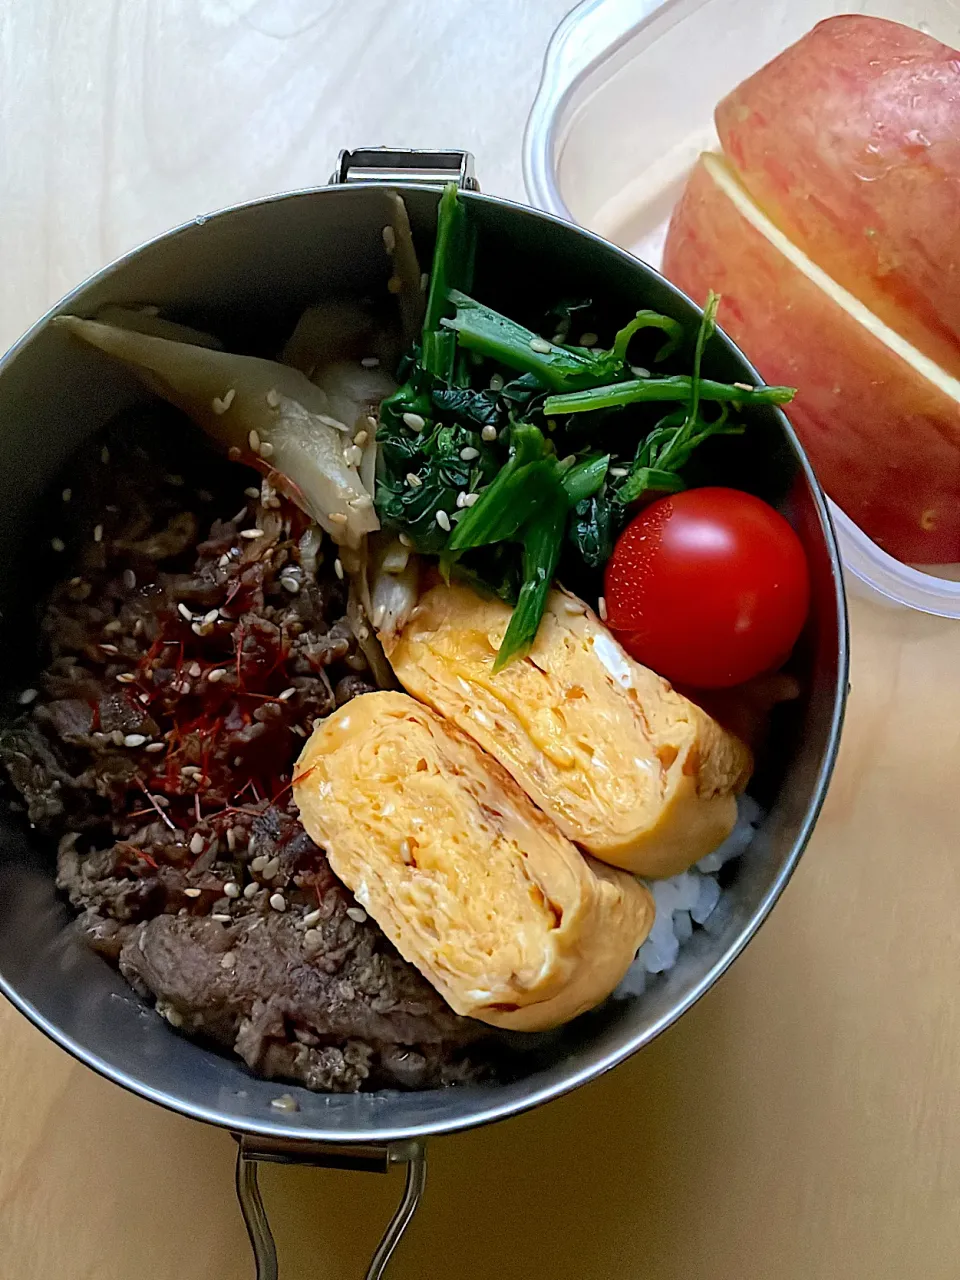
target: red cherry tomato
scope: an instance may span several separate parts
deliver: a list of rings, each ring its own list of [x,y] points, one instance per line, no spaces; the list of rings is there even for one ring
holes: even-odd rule
[[[605,595],[608,625],[631,656],[672,681],[701,688],[731,687],[778,666],[788,657],[806,618],[809,604],[809,573],[803,546],[789,523],[769,505],[744,491],[709,486],[661,498],[642,511],[623,532],[605,569]]]

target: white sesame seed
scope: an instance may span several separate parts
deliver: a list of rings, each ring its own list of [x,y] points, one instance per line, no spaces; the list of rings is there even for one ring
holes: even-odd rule
[[[292,594],[297,594],[300,589],[300,585],[298,581],[290,577],[281,576],[279,580],[281,585],[287,591]]]
[[[114,730],[108,735],[113,744],[119,747],[124,745],[124,735],[122,731],[118,730]]]
[[[413,546],[413,542],[411,538],[404,533],[399,533],[398,538],[399,542],[404,546],[409,548]]]
[[[101,642],[98,646],[103,652],[109,655],[115,655],[119,653],[118,647],[111,643],[105,643]]]
[[[584,614],[585,610],[584,606],[578,601],[566,598],[562,602],[563,608],[566,613],[573,616]]]
[[[501,391],[504,385],[504,378],[499,374],[496,373],[491,376],[489,386],[492,391],[497,392]]]
[[[105,444],[101,451],[101,462],[105,465],[109,464],[110,458],[109,448]]]
[[[595,332],[587,331],[580,335],[579,342],[580,346],[589,348],[596,345],[598,341],[598,336]]]
[[[202,621],[205,626],[216,622],[219,616],[219,609],[215,608],[204,615]],[[194,671],[191,667],[191,673],[195,676],[199,675],[201,671]]]
[[[598,600],[598,613],[601,620],[606,621],[608,616],[607,611],[607,604],[604,596],[600,596]]]
[[[68,487],[62,491],[62,501],[66,503],[70,502],[72,495],[72,489]]]
[[[385,249],[388,254],[393,254],[395,250],[396,242],[395,232],[393,227],[389,225],[385,225],[382,229],[382,237]]]
[[[233,952],[228,951],[221,956],[220,963],[220,967],[224,969],[232,969],[236,963],[236,958]]]
[[[630,366],[631,373],[638,379],[650,378],[651,374],[649,369],[639,366]]]
[[[400,845],[400,854],[404,863],[408,865],[412,863],[413,859],[411,844],[409,839],[402,839]]]
[[[209,629],[202,626],[198,621],[191,622],[191,630],[198,636],[202,636],[209,633]],[[183,692],[187,692],[189,690],[184,688]]]
[[[124,586],[129,590],[135,589],[137,582],[136,575],[133,570],[129,568],[123,571],[122,579]]]
[[[225,553],[219,557],[218,563],[219,567],[225,567],[229,564],[230,560],[229,554]]]
[[[211,404],[212,409],[215,414],[219,416],[226,412],[232,404],[236,394],[236,388],[229,388],[222,397],[214,397]]]
[[[419,476],[412,472],[406,474],[405,480],[408,486],[416,489],[422,485],[422,481]]]
[[[486,442],[491,442],[497,440],[497,431],[495,427],[489,424],[484,426],[481,432],[481,438]]]
[[[351,443],[343,452],[344,463],[348,466],[357,466],[362,461],[363,455],[362,449]]]
[[[273,456],[274,452],[274,445],[268,441],[263,441],[260,447],[260,456],[267,459]]]
[[[146,753],[157,754],[165,750],[165,744],[161,742],[154,742],[148,744],[145,748]]]
[[[180,602],[177,607],[180,614],[186,621],[192,621],[193,616],[189,608],[184,603]]]
[[[248,443],[252,452],[259,453],[261,443],[259,433],[254,429],[249,432],[248,437]]]
[[[736,388],[743,391],[750,392],[757,389],[751,385],[741,382],[734,382],[732,385]]]
[[[240,537],[249,540],[257,539],[264,536],[264,531],[259,528],[253,528],[240,531]]]
[[[176,1028],[182,1027],[184,1019],[181,1013],[171,1007],[166,1009],[161,1016],[164,1016],[170,1025]]]
[[[199,678],[202,674],[202,668],[199,663],[193,662],[188,669],[190,675],[195,678]]]
[[[132,748],[136,748],[144,745],[147,740],[145,735],[134,733],[124,735],[123,743],[125,747]]]
[[[435,519],[438,526],[444,531],[449,532],[451,528],[451,524],[449,516],[442,508],[435,513]]]
[[[393,275],[387,280],[387,290],[392,294],[396,295],[402,290],[402,281],[399,276]]]
[[[623,478],[629,474],[629,468],[623,467],[612,467],[608,470],[611,477],[618,478]]]
[[[460,450],[460,459],[466,461],[471,461],[479,457],[479,450],[472,446],[468,446]]]
[[[66,545],[63,539],[55,536],[51,540],[50,544],[53,551],[60,553],[64,551]]]
[[[238,461],[242,455],[241,449],[237,446],[230,446],[228,449],[228,459],[234,461]]]
[[[68,585],[72,587],[77,587],[81,585],[83,581],[81,577],[77,576],[78,577],[71,578]]]
[[[128,672],[117,674],[116,681],[124,684],[133,684],[136,680],[136,675]]]
[[[339,580],[343,580],[344,576],[344,572],[341,560],[337,557],[334,562],[334,568],[336,576]]]
[[[260,497],[260,489],[253,486],[249,486],[244,489],[244,494],[248,497],[255,500]]]
[[[150,700],[150,695],[146,693],[142,693],[138,695],[138,699],[143,705],[147,705]]]
[[[420,289],[424,294],[428,290],[430,277],[428,272],[422,272],[420,279]]]
[[[366,420],[368,427],[372,430],[376,430],[378,423],[376,417],[367,414]]]
[[[229,898],[234,899],[239,898],[241,892],[240,887],[236,882],[231,881],[224,884],[224,894]]]
[[[255,882],[251,882],[243,889],[243,896],[245,900],[251,900],[259,890],[259,885]]]
[[[541,337],[534,337],[529,342],[530,349],[541,354],[549,354],[551,350],[551,346],[549,342]]]
[[[287,1112],[297,1112],[300,1106],[291,1094],[283,1094],[271,1100],[271,1107],[277,1110]]]
[[[271,388],[266,392],[265,399],[268,407],[275,409],[279,407],[280,403],[280,396],[275,388]]]
[[[378,357],[374,356],[368,356],[361,359],[360,363],[362,367],[369,369],[378,367],[380,362]]]
[[[328,516],[329,521],[335,525],[340,526],[345,526],[348,522],[348,516],[342,512],[331,512]]]
[[[205,842],[203,836],[199,833],[195,833],[192,837],[189,846],[190,853],[196,856],[202,853],[205,846]]]
[[[232,922],[233,917],[228,913],[211,913],[211,919],[219,922],[226,923]]]
[[[261,855],[254,856],[250,865],[253,872],[258,873],[266,866],[269,859],[267,855]]]
[[[264,866],[261,873],[262,878],[269,880],[275,878],[279,871],[280,867],[280,860],[279,856],[272,856]]]
[[[466,493],[461,491],[457,495],[456,502],[456,506],[458,509],[462,509],[464,505],[464,500],[466,496]]]
[[[271,908],[279,912],[285,911],[287,905],[286,900],[280,892],[270,895],[269,902]]]
[[[367,914],[361,907],[351,907],[346,909],[346,915],[357,923],[364,923],[367,919]]]
[[[354,445],[361,447],[366,444],[369,437],[367,430],[359,430],[353,438]]]
[[[39,695],[37,689],[29,688],[22,691],[18,699],[19,704],[25,706],[30,705]]]
[[[225,669],[221,668],[215,668],[208,673],[207,678],[209,682],[216,683],[220,681],[225,677],[226,673]]]
[[[565,342],[566,336],[565,332],[559,331],[552,336],[551,342],[555,345],[561,345]]]
[[[96,544],[102,542],[103,534],[103,524],[97,524],[93,531],[93,540]]]
[[[297,691],[295,687],[289,687],[278,695],[280,701],[287,701],[294,697]]]
[[[463,502],[462,504],[464,508],[470,508],[478,501],[480,496],[479,493],[473,492],[463,494]]]
[[[191,898],[196,898],[200,897],[201,891],[199,888],[188,888],[184,890],[184,896]]]
[[[425,428],[426,422],[424,418],[419,414],[412,412],[406,412],[402,414],[402,421],[412,430],[420,432]]]
[[[311,928],[321,919],[322,913],[321,909],[317,908],[303,916],[301,923],[304,927]]]

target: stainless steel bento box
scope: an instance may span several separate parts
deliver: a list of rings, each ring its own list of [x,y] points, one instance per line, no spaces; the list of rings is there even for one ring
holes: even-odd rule
[[[531,1039],[525,1075],[508,1083],[421,1093],[316,1094],[295,1088],[299,1110],[282,1112],[271,1106],[279,1086],[252,1076],[241,1064],[178,1035],[140,1001],[116,972],[79,942],[68,927],[72,914],[55,892],[51,849],[29,837],[14,814],[0,815],[0,988],[35,1025],[84,1063],[126,1088],[187,1116],[228,1128],[242,1140],[238,1182],[262,1276],[276,1275],[276,1262],[255,1189],[256,1159],[291,1159],[374,1168],[398,1161],[410,1164],[406,1201],[369,1275],[379,1275],[423,1183],[422,1140],[514,1115],[592,1080],[647,1044],[695,1002],[737,957],[771,909],[797,864],[821,807],[836,755],[847,686],[846,622],[841,574],[824,497],[786,420],[775,407],[756,407],[751,420],[751,464],[760,487],[788,513],[805,544],[812,572],[813,610],[799,650],[802,699],[778,718],[773,748],[758,780],[758,795],[767,815],[723,896],[718,928],[696,932],[674,969],[638,996],[622,995],[557,1032]],[[386,272],[380,243],[383,173],[404,196],[421,254],[430,252],[440,176],[452,162],[465,189],[476,185],[458,157],[367,154],[346,157],[332,185],[267,199],[197,219],[118,260],[68,296],[52,311],[90,314],[105,303],[154,303],[168,315],[221,331],[237,330],[237,319],[281,340],[307,305],[326,298],[375,296],[384,289]],[[29,683],[37,661],[34,606],[44,586],[36,554],[47,484],[77,444],[144,392],[120,367],[110,367],[48,325],[49,315],[36,324],[0,363],[0,608],[5,640],[4,682],[9,691]],[[476,274],[484,299],[508,311],[510,296],[584,292],[620,315],[647,306],[694,325],[699,310],[649,267],[590,233],[528,208],[469,192],[483,247]],[[760,381],[744,357],[722,335],[711,347],[705,373],[722,379]]]

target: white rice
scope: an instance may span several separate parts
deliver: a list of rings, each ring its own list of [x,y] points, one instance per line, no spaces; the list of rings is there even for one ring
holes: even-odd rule
[[[617,990],[620,995],[638,995],[643,992],[650,977],[670,970],[676,963],[681,949],[692,937],[696,927],[706,927],[722,896],[717,873],[725,863],[742,855],[749,845],[764,815],[759,805],[750,796],[742,796],[738,803],[738,819],[732,834],[714,851],[689,870],[671,878],[646,882],[654,897],[656,914],[652,929],[639,951],[636,959]]]

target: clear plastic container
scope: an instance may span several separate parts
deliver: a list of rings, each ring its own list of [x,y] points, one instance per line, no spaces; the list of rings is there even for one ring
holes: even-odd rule
[[[713,125],[713,108],[723,96],[825,17],[840,13],[864,12],[906,23],[956,47],[960,45],[960,9],[950,0],[876,0],[870,4],[817,0],[584,0],[561,24],[548,47],[540,88],[529,118],[524,141],[524,177],[532,204],[578,222],[659,267],[669,216],[699,152],[720,147]],[[872,593],[893,603],[950,618],[960,617],[960,566],[938,566],[928,571],[902,564],[878,547],[843,511],[830,503],[846,570]]]

